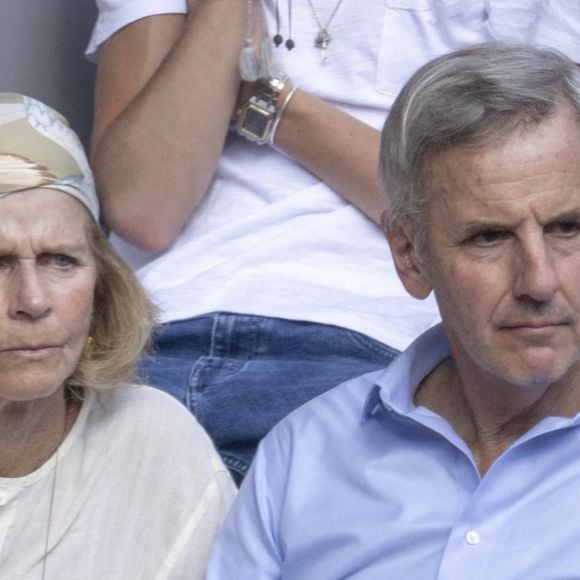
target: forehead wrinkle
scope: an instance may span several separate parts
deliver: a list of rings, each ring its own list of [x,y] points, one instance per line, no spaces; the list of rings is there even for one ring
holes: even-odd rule
[[[533,200],[544,197],[548,198],[555,194],[566,194],[569,190],[569,197],[580,197],[580,171],[570,170],[547,171],[530,175],[525,174],[507,176],[503,178],[495,172],[485,170],[485,175],[457,159],[451,160],[447,159],[432,172],[433,199],[439,198],[449,206],[451,201],[455,204],[462,201],[474,201],[481,204],[521,202],[523,197]]]
[[[455,213],[463,216],[464,227],[480,226],[513,228],[531,219],[543,226],[556,221],[580,221],[580,197],[566,201],[560,196],[556,197],[546,195],[545,191],[526,195],[524,199],[521,197],[478,200],[464,205],[459,202],[455,207],[461,211],[451,212],[451,204],[446,205],[451,219]]]
[[[6,255],[11,254],[20,256],[24,258],[29,256],[33,257],[40,254],[63,254],[73,256],[88,256],[92,254],[87,235],[80,239],[75,239],[65,238],[55,239],[52,234],[37,236],[28,236],[18,239],[12,237],[6,238],[0,233],[0,254]]]
[[[0,206],[0,252],[7,253],[22,252],[24,248],[29,248],[32,252],[65,250],[69,251],[82,252],[88,249],[90,216],[85,210],[80,217],[73,209],[73,214],[67,211],[63,212],[65,220],[55,219],[45,219],[42,215],[37,217],[22,211]],[[0,200],[1,205],[4,200]]]
[[[485,183],[494,184],[508,183],[517,180],[523,183],[535,179],[548,178],[552,175],[570,175],[570,180],[580,184],[580,131],[571,129],[565,114],[525,130],[510,134],[498,142],[485,145],[469,147],[454,147],[432,153],[429,166],[431,176],[435,182],[442,177],[454,177],[469,182],[482,184],[485,176]],[[533,175],[529,175],[531,167]]]
[[[530,209],[534,213],[548,210],[555,202],[557,197],[558,211],[565,206],[575,207],[580,200],[580,189],[559,184],[547,187],[543,184],[539,184],[537,189],[527,188],[525,184],[513,182],[504,182],[498,189],[496,185],[484,186],[472,196],[471,200],[488,210],[509,211],[513,207],[516,211],[525,207]],[[460,205],[462,201],[470,201],[463,198],[456,200]]]

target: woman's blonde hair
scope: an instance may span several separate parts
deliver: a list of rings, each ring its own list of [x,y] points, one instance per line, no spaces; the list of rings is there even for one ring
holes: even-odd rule
[[[79,360],[75,371],[66,382],[67,386],[77,392],[79,388],[111,389],[128,382],[136,382],[135,368],[138,361],[149,345],[151,331],[155,323],[155,309],[132,270],[115,251],[104,233],[94,221],[90,220],[88,236],[91,249],[96,260],[97,272],[92,318],[87,344]]]

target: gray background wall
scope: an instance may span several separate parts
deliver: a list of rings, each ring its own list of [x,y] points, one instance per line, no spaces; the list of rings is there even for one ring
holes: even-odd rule
[[[83,54],[96,16],[95,0],[0,0],[0,91],[24,93],[41,100],[63,113],[87,146],[92,118],[93,90],[96,67],[85,59]]]

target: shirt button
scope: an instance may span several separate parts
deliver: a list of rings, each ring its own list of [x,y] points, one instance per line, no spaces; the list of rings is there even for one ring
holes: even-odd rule
[[[465,537],[466,541],[469,545],[477,545],[480,541],[480,536],[478,532],[474,530],[470,530],[466,533]]]

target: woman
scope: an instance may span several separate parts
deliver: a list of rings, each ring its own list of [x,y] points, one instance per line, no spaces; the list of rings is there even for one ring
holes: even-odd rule
[[[130,270],[113,251],[98,224],[98,207],[91,175],[81,145],[62,117],[40,102],[20,95],[3,93],[0,98],[0,576],[4,578],[82,579],[203,578],[208,549],[233,495],[233,486],[205,433],[171,397],[151,388],[128,386],[134,365],[145,345],[154,319],[153,309]]]

